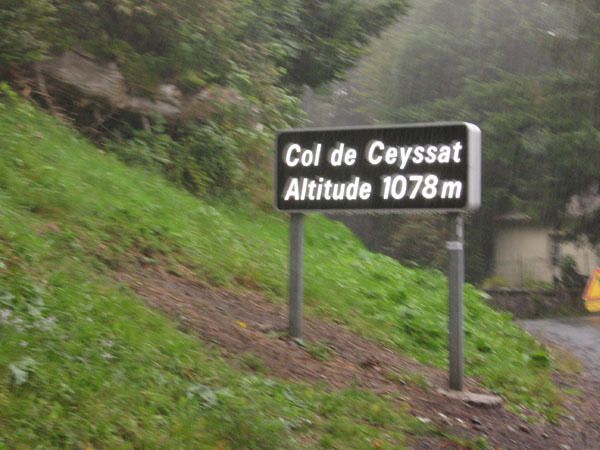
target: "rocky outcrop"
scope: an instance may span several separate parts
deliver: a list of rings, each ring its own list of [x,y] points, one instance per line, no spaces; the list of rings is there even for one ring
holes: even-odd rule
[[[190,96],[185,97],[176,86],[171,84],[164,84],[159,86],[153,98],[130,95],[125,78],[115,62],[101,62],[81,52],[68,51],[60,55],[41,63],[39,68],[46,78],[61,85],[69,91],[77,96],[96,101],[106,105],[113,109],[122,110],[146,116],[156,114],[160,114],[168,120],[175,120],[179,119],[204,121],[230,105],[239,103],[242,98],[232,89],[220,86],[212,86]]]

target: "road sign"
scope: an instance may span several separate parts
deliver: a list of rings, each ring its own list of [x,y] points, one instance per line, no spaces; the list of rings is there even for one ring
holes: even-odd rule
[[[452,390],[462,391],[464,366],[463,286],[464,282],[464,238],[463,212],[480,207],[481,197],[481,131],[473,124],[460,122],[378,127],[283,130],[277,136],[275,162],[275,205],[277,209],[291,213],[289,299],[288,319],[290,336],[301,340],[303,336],[303,241],[304,212],[319,211],[374,212],[380,213],[402,211],[448,211],[450,229],[448,246],[449,254],[449,385]]]
[[[589,279],[585,290],[583,296],[585,303],[586,309],[591,312],[600,312],[600,269],[596,269],[591,275]]]
[[[277,139],[275,177],[276,195],[275,203],[278,210],[291,212],[330,211],[381,212],[432,210],[455,212],[479,208],[481,193],[481,133],[478,127],[470,123],[453,122],[379,127],[312,129],[291,130],[280,132]]]

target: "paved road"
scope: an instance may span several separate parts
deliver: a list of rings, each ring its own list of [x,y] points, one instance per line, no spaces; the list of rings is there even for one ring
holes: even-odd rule
[[[600,377],[600,315],[577,318],[551,319],[531,320],[518,322],[533,335],[543,337],[571,351],[581,359],[588,372],[595,377]]]

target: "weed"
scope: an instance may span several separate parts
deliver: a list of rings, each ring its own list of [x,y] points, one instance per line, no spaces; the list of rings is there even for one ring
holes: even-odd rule
[[[250,352],[243,352],[239,357],[241,364],[246,368],[256,372],[264,374],[268,372],[268,368],[266,364],[263,359],[259,356]]]
[[[305,350],[314,358],[318,360],[323,361],[330,359],[332,355],[332,350],[330,346],[326,343],[318,342],[307,342],[305,345]]]
[[[551,348],[552,359],[554,363],[555,368],[564,375],[568,376],[572,376],[581,373],[583,369],[582,363],[577,357],[570,353],[555,347]]]
[[[407,372],[399,373],[395,371],[386,371],[385,376],[388,380],[398,384],[405,385],[411,385],[419,388],[425,390],[429,389],[430,385],[427,379],[423,374],[415,373],[409,373]]]

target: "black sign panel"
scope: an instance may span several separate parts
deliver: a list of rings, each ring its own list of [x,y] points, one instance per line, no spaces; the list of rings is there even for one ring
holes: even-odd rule
[[[475,125],[464,123],[436,123],[379,127],[289,130],[278,134],[276,152],[276,208],[286,211],[332,211],[341,210],[364,211],[418,210],[460,210],[477,208],[480,202],[481,156],[481,132]]]

